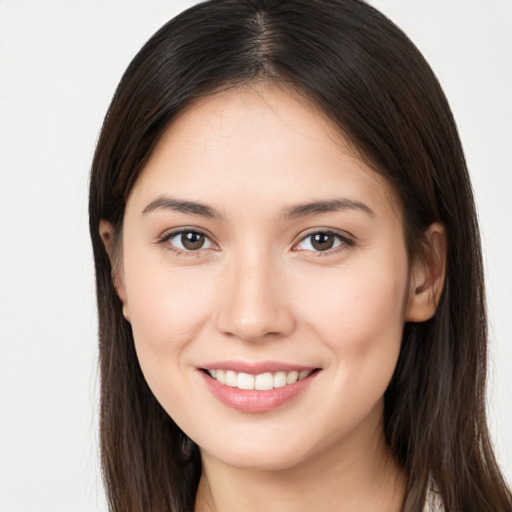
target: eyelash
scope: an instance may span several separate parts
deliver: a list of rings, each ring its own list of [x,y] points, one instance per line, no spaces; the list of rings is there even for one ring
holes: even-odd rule
[[[355,245],[355,241],[353,237],[350,236],[346,233],[339,232],[331,229],[318,229],[305,235],[293,246],[294,248],[315,235],[322,235],[333,236],[340,242],[339,245],[334,248],[331,248],[324,251],[307,251],[312,253],[316,257],[323,257],[342,252]]]
[[[200,253],[203,248],[196,250],[183,250],[171,244],[170,241],[174,238],[180,235],[193,233],[191,234],[201,235],[205,237],[205,239],[209,240],[213,247],[215,244],[207,234],[197,229],[181,229],[179,230],[170,232],[162,236],[158,241],[158,243],[165,245],[167,250],[169,250],[179,256],[190,257],[198,257]]]
[[[318,257],[327,256],[341,252],[355,245],[354,239],[345,233],[343,234],[335,230],[329,229],[321,230],[321,229],[309,233],[303,236],[298,242],[294,244],[292,250],[299,251],[307,251],[312,253]],[[170,241],[177,236],[185,234],[191,234],[202,235],[208,240],[212,246],[216,245],[207,234],[197,229],[181,229],[163,235],[157,242],[166,246],[167,249],[179,256],[190,257],[198,257],[203,248],[202,247],[197,250],[183,250],[171,244]],[[296,249],[294,248],[315,235],[321,235],[334,236],[341,243],[333,249],[328,249],[324,251],[311,251],[303,249]]]

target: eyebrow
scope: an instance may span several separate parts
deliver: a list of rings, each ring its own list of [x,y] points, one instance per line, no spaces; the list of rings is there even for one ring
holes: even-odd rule
[[[284,212],[285,219],[289,219],[307,216],[316,214],[352,210],[356,210],[364,212],[371,217],[375,216],[374,211],[368,206],[362,202],[345,198],[321,201],[317,201],[294,206],[287,208]]]
[[[291,219],[324,213],[352,210],[361,211],[374,218],[375,214],[371,208],[365,204],[359,201],[344,198],[340,199],[322,200],[296,205],[286,208],[283,212],[284,219]],[[190,215],[202,216],[208,218],[219,219],[223,216],[213,208],[207,205],[193,201],[179,199],[166,196],[161,196],[148,204],[142,211],[142,215],[159,209],[170,210]]]
[[[208,206],[194,201],[182,200],[165,196],[160,196],[146,206],[142,212],[142,216],[150,212],[161,209],[167,210],[171,210],[182,213],[212,218],[221,218],[220,214],[212,208]]]

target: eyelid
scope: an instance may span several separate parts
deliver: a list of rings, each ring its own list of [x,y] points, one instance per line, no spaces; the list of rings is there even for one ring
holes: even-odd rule
[[[339,252],[347,248],[355,245],[356,241],[356,237],[349,232],[332,228],[315,228],[301,234],[300,238],[292,246],[292,250],[297,252],[301,251],[314,253],[317,256],[327,255]],[[218,250],[219,246],[212,236],[208,232],[201,228],[184,226],[166,231],[157,238],[156,243],[166,245],[167,249],[179,255],[190,256],[198,257],[200,253],[212,248]],[[309,237],[316,234],[323,234],[332,235],[340,239],[342,243],[338,246],[324,251],[316,251],[304,249],[295,249],[299,244]],[[169,243],[171,239],[181,234],[190,232],[197,233],[205,236],[211,243],[213,247],[203,248],[192,250],[181,249]]]
[[[301,234],[299,240],[292,245],[292,250],[299,251],[310,252],[315,254],[315,256],[327,255],[339,252],[347,248],[355,245],[357,238],[348,232],[331,228],[315,228],[305,233]],[[332,235],[340,239],[342,243],[338,246],[324,251],[316,251],[305,249],[296,249],[297,246],[309,237],[310,237],[316,234],[323,234]]]
[[[166,249],[178,255],[198,257],[201,252],[211,249],[217,249],[218,245],[212,236],[203,229],[196,227],[188,227],[183,227],[172,229],[165,232],[157,238],[156,243],[161,244],[166,246]],[[210,247],[193,250],[182,249],[169,243],[174,237],[185,233],[196,233],[202,235],[209,240],[212,246]]]

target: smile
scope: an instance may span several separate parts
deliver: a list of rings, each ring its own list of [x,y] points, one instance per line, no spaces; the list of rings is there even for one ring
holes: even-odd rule
[[[257,390],[261,391],[270,390],[276,388],[281,388],[293,384],[299,380],[307,378],[314,370],[291,371],[287,372],[283,371],[261,373],[256,375],[241,372],[239,373],[232,370],[211,369],[206,372],[218,382],[227,386],[244,390]]]
[[[212,394],[225,405],[243,412],[260,413],[271,411],[295,399],[305,391],[320,372],[321,368],[284,368],[278,369],[277,365],[261,365],[257,368],[239,364],[230,364],[231,368],[238,366],[237,370],[224,368],[202,368],[199,374],[203,376],[203,380]]]

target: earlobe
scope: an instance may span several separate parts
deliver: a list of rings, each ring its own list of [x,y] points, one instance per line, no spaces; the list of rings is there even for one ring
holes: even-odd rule
[[[122,271],[122,264],[119,257],[118,250],[114,244],[114,230],[112,224],[105,220],[101,220],[99,226],[99,233],[104,245],[106,251],[110,260],[112,271],[112,281],[116,291],[123,305],[123,316],[129,321],[129,313],[127,301],[126,290],[124,282],[124,277]]]
[[[413,262],[410,276],[409,293],[406,310],[405,320],[411,322],[423,322],[433,317],[436,311],[443,289],[446,269],[447,243],[446,231],[443,225],[435,223],[430,226],[425,234],[426,242],[425,258],[420,261]]]

